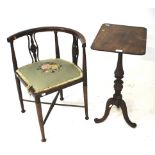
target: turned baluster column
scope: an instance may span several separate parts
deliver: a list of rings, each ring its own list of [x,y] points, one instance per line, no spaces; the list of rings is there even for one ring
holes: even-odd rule
[[[124,76],[124,72],[122,62],[123,58],[123,54],[122,53],[118,53],[118,57],[117,66],[115,72],[114,72],[116,80],[114,82],[114,86],[115,94],[113,96],[114,99],[117,99],[115,100],[115,104],[118,108],[119,106],[119,100],[122,100],[122,96],[121,92],[123,88],[123,83],[122,79]]]

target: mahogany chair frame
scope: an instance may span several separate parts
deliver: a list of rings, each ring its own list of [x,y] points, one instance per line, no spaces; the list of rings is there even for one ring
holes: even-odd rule
[[[35,28],[22,31],[12,35],[11,36],[7,38],[7,40],[10,44],[11,48],[12,59],[15,76],[19,98],[21,108],[21,112],[24,113],[25,112],[24,103],[22,102],[26,101],[31,102],[35,102],[40,129],[42,138],[43,143],[44,142],[46,141],[44,129],[44,126],[50,113],[54,106],[55,105],[70,106],[79,107],[83,107],[85,110],[85,119],[87,120],[89,119],[88,114],[88,107],[87,86],[87,70],[86,53],[86,49],[85,51],[86,45],[86,41],[84,36],[79,32],[75,30],[69,28],[61,27],[37,27],[39,28]],[[21,86],[21,81],[26,87],[26,83],[16,75],[16,71],[18,68],[17,60],[15,52],[14,43],[15,40],[24,36],[28,36],[28,48],[30,55],[32,59],[32,63],[35,62],[39,61],[39,47],[36,39],[35,34],[41,32],[50,32],[54,33],[55,47],[55,52],[56,58],[60,58],[60,54],[58,37],[58,33],[62,32],[65,33],[69,34],[73,36],[72,51],[72,62],[76,65],[78,66],[78,62],[79,50],[78,40],[80,40],[82,47],[82,68],[83,74],[82,78],[79,79],[72,82],[69,82],[63,85],[57,87],[53,89],[50,89],[40,93],[35,93],[33,89],[34,88],[30,89],[30,92],[34,98],[34,101],[23,99],[22,91]],[[60,100],[63,100],[63,89],[70,86],[74,85],[81,82],[83,83],[84,104],[84,106],[75,105],[57,104],[56,102],[59,95],[60,95]],[[46,95],[53,93],[53,92],[57,92],[57,93],[52,103],[42,102],[41,103],[40,98]],[[50,104],[50,106],[45,118],[43,118],[42,109],[42,103],[49,104]]]

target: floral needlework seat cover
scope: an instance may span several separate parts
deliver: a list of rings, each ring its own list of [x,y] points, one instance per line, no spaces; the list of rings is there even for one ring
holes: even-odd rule
[[[43,92],[50,89],[63,85],[66,83],[74,81],[79,79],[83,77],[83,74],[81,69],[72,63],[62,59],[46,59],[48,60],[43,60],[30,64],[23,66],[16,70],[16,74],[26,83],[28,90],[31,88],[33,88],[34,92],[37,93]]]

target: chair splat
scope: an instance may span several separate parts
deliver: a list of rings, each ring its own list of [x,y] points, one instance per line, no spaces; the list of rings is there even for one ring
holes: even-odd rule
[[[32,59],[32,63],[35,62],[39,61],[39,50],[37,42],[35,38],[35,33],[33,33],[28,35],[27,34],[28,40],[28,47],[31,58]]]
[[[73,38],[72,51],[73,63],[77,65],[79,53],[78,40],[78,38],[74,35],[73,34]]]

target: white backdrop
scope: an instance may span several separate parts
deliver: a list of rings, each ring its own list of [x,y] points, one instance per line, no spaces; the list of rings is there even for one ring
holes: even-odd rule
[[[133,2],[135,1],[117,3],[100,1],[95,0],[89,1],[80,0],[78,1],[61,1],[43,0],[45,1],[29,0],[24,1],[16,0],[12,1],[6,0],[0,3],[0,16],[1,22],[0,26],[1,30],[0,34],[1,68],[1,87],[0,120],[1,124],[0,131],[0,154],[8,155],[12,154],[21,155],[35,154],[40,155],[44,154],[49,155],[53,154],[56,155],[68,154],[66,155],[93,154],[101,155],[106,154],[112,155],[117,154],[121,155],[126,154],[143,154],[154,155],[155,131],[155,66],[155,9],[140,8],[132,7],[143,3],[141,1]],[[55,107],[45,127],[47,143],[40,143],[40,133],[34,104],[25,103],[26,110],[25,114],[20,113],[20,109],[13,72],[10,48],[6,40],[8,36],[16,32],[26,29],[41,26],[63,26],[75,29],[83,33],[87,41],[88,78],[89,106],[89,112],[90,118],[88,121],[84,120],[84,113],[82,109],[73,108]],[[124,55],[124,87],[122,93],[127,105],[130,119],[138,125],[136,129],[130,128],[125,122],[121,112],[114,107],[106,121],[100,124],[94,124],[94,117],[101,117],[104,112],[106,100],[113,95],[113,89],[114,71],[117,59],[117,55],[111,53],[92,51],[90,47],[98,30],[103,23],[107,23],[146,27],[148,31],[147,36],[147,47],[145,56],[140,56]],[[65,99],[65,103],[71,102],[81,104],[83,104],[81,85],[72,89],[70,88],[64,92]]]

